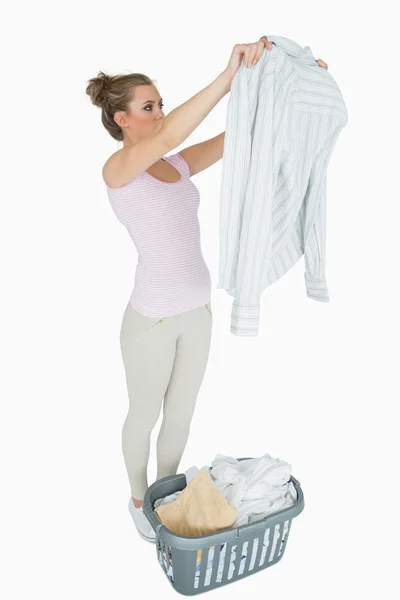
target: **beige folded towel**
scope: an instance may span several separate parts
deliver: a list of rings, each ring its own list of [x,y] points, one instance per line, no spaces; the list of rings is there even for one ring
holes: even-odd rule
[[[201,468],[177,499],[169,504],[159,506],[155,511],[164,525],[173,532],[185,536],[201,536],[231,527],[236,520],[238,515],[237,509],[230,505],[220,492],[209,474]]]

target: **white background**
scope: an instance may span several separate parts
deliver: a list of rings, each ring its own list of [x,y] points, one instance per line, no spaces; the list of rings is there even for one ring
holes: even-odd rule
[[[121,429],[129,405],[118,338],[122,316],[132,288],[137,256],[129,236],[111,210],[100,173],[105,160],[120,147],[101,126],[100,112],[84,93],[87,81],[101,70],[111,74],[141,71],[156,80],[167,113],[209,84],[226,67],[234,44],[257,41],[264,33],[291,37],[327,62],[348,106],[349,121],[335,148],[328,172],[328,225],[327,272],[331,302],[323,305],[305,297],[302,259],[290,273],[263,293],[259,337],[239,338],[229,332],[232,297],[217,288],[219,195],[222,161],[192,178],[201,193],[200,218],[203,253],[212,275],[214,325],[211,352],[180,471],[210,463],[217,452],[238,456],[259,456],[267,452],[290,463],[305,492],[306,509],[293,523],[286,554],[279,565],[211,593],[221,598],[243,597],[291,599],[296,595],[312,600],[363,597],[398,597],[397,580],[399,492],[398,481],[399,323],[399,46],[393,2],[381,1],[370,10],[365,2],[300,2],[156,1],[145,2],[23,2],[2,12],[2,103],[1,334],[2,357],[0,435],[1,453],[1,564],[0,595],[5,599],[114,599],[151,596],[177,598],[156,560],[155,547],[139,539],[127,508],[129,489],[121,448]],[[224,130],[228,93],[179,149],[214,136]],[[149,467],[150,482],[155,475],[154,452]],[[153,432],[153,449],[159,425]]]

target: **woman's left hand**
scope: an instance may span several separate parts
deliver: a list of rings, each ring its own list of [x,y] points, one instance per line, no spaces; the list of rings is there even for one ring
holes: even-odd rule
[[[317,59],[316,62],[319,66],[323,68],[328,69],[328,65],[321,59]],[[261,41],[266,45],[267,43],[271,44],[270,43],[268,39],[267,36],[262,36],[259,41]]]

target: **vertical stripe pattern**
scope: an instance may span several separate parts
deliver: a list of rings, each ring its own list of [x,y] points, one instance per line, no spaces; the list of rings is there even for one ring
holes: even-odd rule
[[[308,46],[304,48],[288,38],[267,36],[275,44],[271,50],[265,49],[258,63],[249,69],[242,63],[232,82],[228,105],[222,170],[220,210],[220,251],[218,288],[226,290],[234,298],[231,317],[231,332],[240,336],[258,336],[261,295],[264,289],[281,277],[304,255],[305,259],[305,280],[307,295],[316,300],[327,302],[329,298],[325,272],[326,220],[326,193],[328,164],[340,132],[347,122],[347,110],[337,84],[326,70],[318,66]]]

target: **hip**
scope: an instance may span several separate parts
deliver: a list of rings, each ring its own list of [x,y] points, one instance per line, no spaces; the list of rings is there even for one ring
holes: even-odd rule
[[[139,312],[149,317],[168,317],[189,311],[199,307],[211,304],[211,280],[207,278],[206,280],[196,282],[196,284],[191,284],[161,287],[159,285],[147,286],[139,282],[135,286],[133,290],[129,301],[132,307]]]
[[[213,322],[213,316],[211,302],[208,302],[185,311],[166,316],[158,316],[154,317],[141,313],[128,301],[123,317],[121,327],[120,336],[121,346],[125,343],[131,344],[133,340],[138,340],[146,344],[153,341],[160,342],[176,339],[181,334],[188,334],[193,338],[200,340],[210,338]]]

